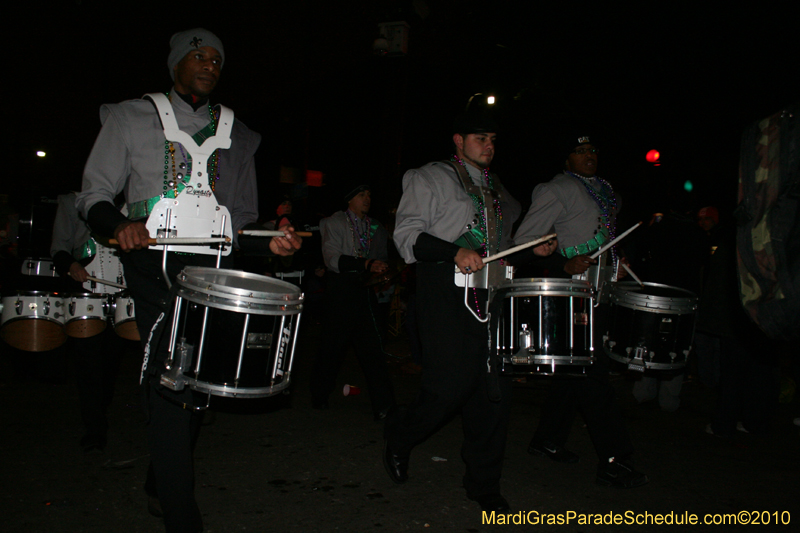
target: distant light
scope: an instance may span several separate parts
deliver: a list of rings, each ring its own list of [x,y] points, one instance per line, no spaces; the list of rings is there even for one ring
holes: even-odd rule
[[[492,105],[495,104],[495,97],[493,96],[488,96],[487,99],[487,103],[488,105]]]
[[[656,150],[651,150],[647,152],[646,156],[646,160],[651,163],[655,163],[659,160],[660,156],[660,152]]]
[[[684,184],[684,189],[685,191],[690,192],[693,190],[693,185],[691,181],[690,180],[686,180]]]
[[[42,158],[46,156],[46,153],[43,151],[37,151],[36,154],[37,156]]]

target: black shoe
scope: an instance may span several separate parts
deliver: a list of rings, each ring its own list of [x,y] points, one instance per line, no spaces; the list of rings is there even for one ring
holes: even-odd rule
[[[148,512],[153,516],[159,518],[163,518],[163,512],[161,508],[160,502],[158,498],[152,496],[148,496]]]
[[[374,420],[377,422],[384,420],[385,420],[388,414],[392,407],[390,406],[374,414]]]
[[[408,456],[402,456],[396,453],[390,448],[388,440],[386,440],[383,456],[383,462],[387,472],[394,483],[399,484],[405,483],[408,478]]]
[[[560,445],[554,444],[550,442],[538,443],[538,444],[532,441],[528,448],[528,453],[545,457],[557,462],[570,464],[579,462],[579,456]]]
[[[612,460],[606,464],[601,463],[598,467],[596,480],[598,484],[608,486],[619,488],[633,488],[645,485],[649,482],[648,476],[636,470],[630,460]]]
[[[499,493],[492,493],[474,497],[468,496],[469,499],[478,503],[483,511],[490,512],[506,512],[510,511],[510,506],[506,499]]]

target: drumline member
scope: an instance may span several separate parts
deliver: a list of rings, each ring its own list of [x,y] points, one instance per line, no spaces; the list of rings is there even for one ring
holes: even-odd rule
[[[257,221],[257,184],[253,157],[261,138],[238,120],[232,121],[230,149],[219,149],[208,158],[207,168],[191,170],[193,157],[188,146],[168,140],[153,100],[139,99],[101,106],[102,127],[86,165],[82,191],[77,198],[77,206],[95,232],[118,239],[120,244],[128,285],[136,304],[136,317],[144,349],[142,381],[148,412],[148,437],[151,459],[145,491],[150,498],[150,511],[157,515],[162,512],[167,531],[201,531],[203,526],[200,512],[194,497],[192,451],[198,435],[201,420],[189,389],[176,393],[158,385],[170,335],[161,335],[169,319],[172,297],[162,273],[160,252],[147,249],[150,236],[145,225],[147,215],[162,198],[172,198],[190,186],[205,187],[196,177],[201,173],[220,205],[226,207],[231,214],[234,243],[244,251],[268,249],[276,255],[288,255],[299,249],[301,242],[291,226],[284,227],[285,236],[268,240],[251,237],[236,238],[237,231]],[[226,56],[220,39],[206,29],[196,28],[172,35],[167,63],[175,85],[168,93],[170,111],[181,131],[186,132],[199,145],[214,139],[218,128],[224,131],[230,124],[221,125],[220,114],[231,113],[226,107],[210,105],[209,98],[218,81]],[[167,262],[168,275],[173,281],[184,266],[214,266],[217,258],[210,255],[171,254]],[[124,190],[129,215],[127,219],[113,205],[113,199]],[[222,257],[222,266],[228,266],[233,258]]]
[[[77,381],[80,410],[85,433],[79,442],[84,452],[101,451],[106,447],[108,426],[107,409],[113,398],[115,381],[123,345],[110,327],[106,327],[101,333],[83,338],[68,336],[67,349],[73,354]],[[76,192],[58,196],[58,206],[54,221],[50,253],[58,274],[64,278],[64,294],[84,293],[101,294],[106,297],[120,289],[89,281],[90,274],[86,269],[105,251],[104,257],[111,257],[112,250],[99,243],[93,238],[86,222],[79,214],[75,206]],[[117,263],[114,269],[112,282],[123,283],[121,266]],[[98,311],[105,314],[107,310],[101,307]]]
[[[537,185],[532,194],[532,203],[515,236],[515,243],[525,243],[544,233],[557,232],[559,253],[538,261],[538,267],[547,267],[550,276],[561,277],[580,275],[598,261],[590,258],[590,254],[614,238],[616,219],[619,208],[618,198],[610,184],[597,176],[598,151],[588,135],[574,135],[565,140],[565,148],[569,150],[562,172],[549,182]],[[628,488],[648,483],[648,477],[634,468],[630,458],[634,450],[608,379],[608,369],[603,362],[601,337],[607,306],[602,305],[595,310],[595,353],[602,356],[588,370],[586,379],[552,379],[549,395],[543,407],[540,422],[528,449],[531,454],[545,456],[557,462],[576,463],[580,458],[564,447],[572,425],[576,409],[582,414],[599,459],[596,479],[599,484]],[[600,262],[616,252],[600,255]]]
[[[388,269],[387,231],[381,223],[368,215],[371,204],[371,192],[369,184],[360,184],[348,191],[343,198],[348,208],[320,221],[322,251],[328,278],[325,299],[325,315],[322,337],[324,344],[317,353],[310,382],[313,408],[327,409],[348,343],[352,342],[367,383],[374,419],[383,420],[395,402],[394,393],[379,328],[378,305],[375,292],[364,284],[369,275],[384,273]]]
[[[464,306],[464,288],[454,285],[455,268],[463,274],[478,272],[485,267],[481,257],[508,247],[510,229],[520,213],[520,206],[488,168],[494,157],[497,125],[488,113],[468,110],[456,120],[453,130],[455,154],[450,161],[434,162],[407,172],[403,179],[403,195],[398,208],[394,241],[405,262],[417,264],[419,331],[423,349],[421,389],[415,401],[406,408],[393,410],[387,418],[383,461],[391,479],[397,484],[407,482],[410,451],[460,412],[465,434],[462,454],[466,467],[463,483],[468,498],[475,501],[486,511],[508,511],[509,505],[499,490],[508,424],[511,387],[510,378],[487,373],[488,328]],[[485,317],[487,294],[486,289],[469,289],[469,300],[476,315]]]

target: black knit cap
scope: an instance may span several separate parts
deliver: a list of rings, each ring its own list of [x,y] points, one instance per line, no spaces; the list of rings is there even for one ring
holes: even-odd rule
[[[358,194],[366,190],[371,190],[370,184],[359,184],[347,192],[344,196],[344,202],[348,202]]]
[[[466,135],[476,133],[498,133],[498,125],[491,112],[485,109],[471,109],[462,113],[454,120],[453,127],[453,133],[457,133],[465,136]]]

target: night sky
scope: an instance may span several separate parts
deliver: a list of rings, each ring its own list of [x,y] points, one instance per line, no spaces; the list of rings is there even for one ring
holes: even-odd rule
[[[306,208],[313,212],[342,206],[324,204],[344,182],[359,180],[373,183],[373,213],[378,217],[399,199],[403,171],[451,154],[450,124],[474,93],[495,94],[501,129],[493,168],[513,194],[526,206],[533,187],[558,173],[566,153],[562,131],[579,124],[589,127],[601,149],[599,174],[615,184],[630,219],[645,217],[690,178],[696,186],[689,200],[697,207],[715,203],[727,214],[735,202],[739,144],[743,128],[798,99],[800,92],[798,19],[789,12],[765,11],[758,2],[728,3],[725,10],[695,7],[688,11],[651,3],[630,9],[604,7],[598,3],[555,8],[548,2],[411,1],[311,1],[265,2],[263,7],[243,9],[240,2],[153,4],[149,10],[137,3],[61,2],[57,12],[31,1],[6,18],[10,67],[5,78],[6,140],[11,142],[4,187],[17,205],[38,194],[53,196],[79,187],[82,168],[99,128],[98,106],[171,88],[166,62],[169,37],[173,32],[201,25],[215,32],[225,44],[226,62],[213,102],[221,102],[235,110],[237,118],[264,136],[257,158],[262,212],[272,212],[275,194],[291,192],[277,181],[280,165],[324,171],[328,186],[310,190]],[[374,57],[372,50],[378,23],[404,19],[410,26],[409,53],[404,57]],[[664,164],[656,169],[643,160],[647,149],[660,150]],[[33,156],[36,149],[47,150],[46,161]]]

